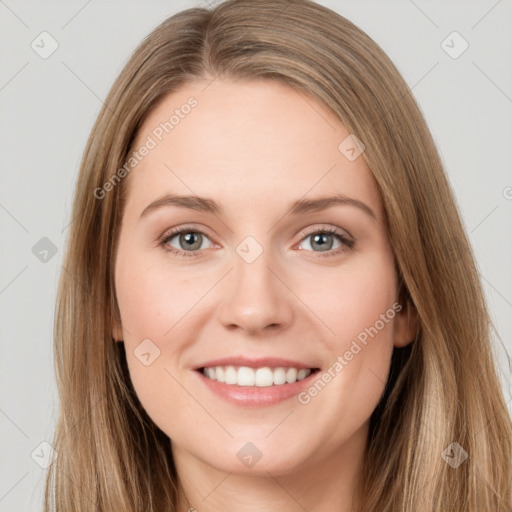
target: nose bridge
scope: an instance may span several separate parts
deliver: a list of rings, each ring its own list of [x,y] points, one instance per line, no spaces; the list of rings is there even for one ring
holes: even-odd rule
[[[285,324],[291,319],[291,306],[288,302],[288,295],[284,286],[274,274],[279,266],[272,254],[271,248],[266,247],[252,236],[247,236],[235,248],[235,253],[233,257],[233,270],[230,274],[229,291],[223,299],[221,318],[224,325],[235,324],[242,328],[252,331],[265,328],[267,326]]]
[[[252,236],[248,236],[236,247],[235,251],[237,256],[234,261],[234,289],[238,299],[261,308],[266,305],[269,305],[277,299],[278,290],[276,288],[275,277],[270,270],[272,265],[275,260],[272,256],[272,251],[268,244],[261,243]],[[264,302],[259,305],[258,300],[263,300]]]
[[[235,249],[237,256],[234,260],[235,267],[234,272],[235,287],[238,292],[247,293],[251,288],[254,294],[263,292],[269,294],[274,287],[271,278],[272,274],[269,267],[272,267],[272,261],[276,259],[271,256],[271,250],[268,246],[264,248],[254,237],[250,236],[245,239]],[[275,294],[271,293],[272,297]]]

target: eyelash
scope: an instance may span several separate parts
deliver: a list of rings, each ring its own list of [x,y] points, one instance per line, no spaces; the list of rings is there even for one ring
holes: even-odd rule
[[[331,257],[339,254],[354,247],[355,241],[345,236],[343,232],[335,228],[329,227],[321,228],[308,232],[301,240],[302,241],[313,235],[320,234],[327,234],[335,236],[341,243],[343,247],[333,250],[325,251],[325,254],[320,254],[324,251],[309,251],[312,252],[319,252],[318,257]],[[195,257],[202,250],[192,251],[184,251],[174,248],[169,248],[168,242],[177,235],[185,233],[191,233],[203,235],[209,238],[207,234],[200,230],[190,227],[183,227],[164,233],[158,242],[163,249],[180,257]]]

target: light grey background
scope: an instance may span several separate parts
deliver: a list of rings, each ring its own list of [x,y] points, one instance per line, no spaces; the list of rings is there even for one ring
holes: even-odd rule
[[[67,233],[74,184],[86,139],[109,88],[136,45],[162,20],[181,9],[208,5],[206,1],[45,1],[0,0],[0,181],[0,330],[0,512],[41,511],[44,471],[34,460],[44,460],[48,447],[39,443],[51,442],[58,404],[53,372],[52,335],[56,290]],[[510,376],[507,353],[512,353],[512,0],[440,1],[413,0],[379,1],[324,1],[320,2],[352,20],[383,47],[413,89],[437,143],[474,249],[491,313],[503,344],[496,343],[496,353],[502,369],[502,381],[508,405],[512,411]],[[455,30],[470,44],[467,50],[455,60],[445,52],[440,44]],[[58,49],[45,60],[30,45],[45,30],[58,42]],[[52,258],[49,252],[45,263],[32,250],[42,237],[48,237],[58,250]],[[461,43],[452,37],[445,43],[459,50]]]

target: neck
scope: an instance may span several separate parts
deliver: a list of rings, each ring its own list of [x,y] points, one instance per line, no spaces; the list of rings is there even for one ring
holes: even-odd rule
[[[235,510],[239,512],[259,512],[263,510],[270,512],[292,512],[314,510],[318,512],[356,512],[360,510],[360,497],[358,493],[358,484],[361,472],[368,431],[366,425],[326,458],[279,475],[268,471],[258,474],[239,474],[222,471],[198,459],[188,452],[173,445],[172,449],[180,481],[180,488],[177,512],[212,512],[220,510]]]

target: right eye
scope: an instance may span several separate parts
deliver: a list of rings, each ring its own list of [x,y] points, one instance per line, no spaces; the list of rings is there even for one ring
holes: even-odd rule
[[[205,239],[208,239],[207,235],[204,233],[195,229],[185,228],[181,228],[167,233],[166,233],[160,243],[165,249],[180,256],[195,256],[200,249],[205,249],[204,245]],[[172,242],[175,238],[176,240],[177,248]]]

